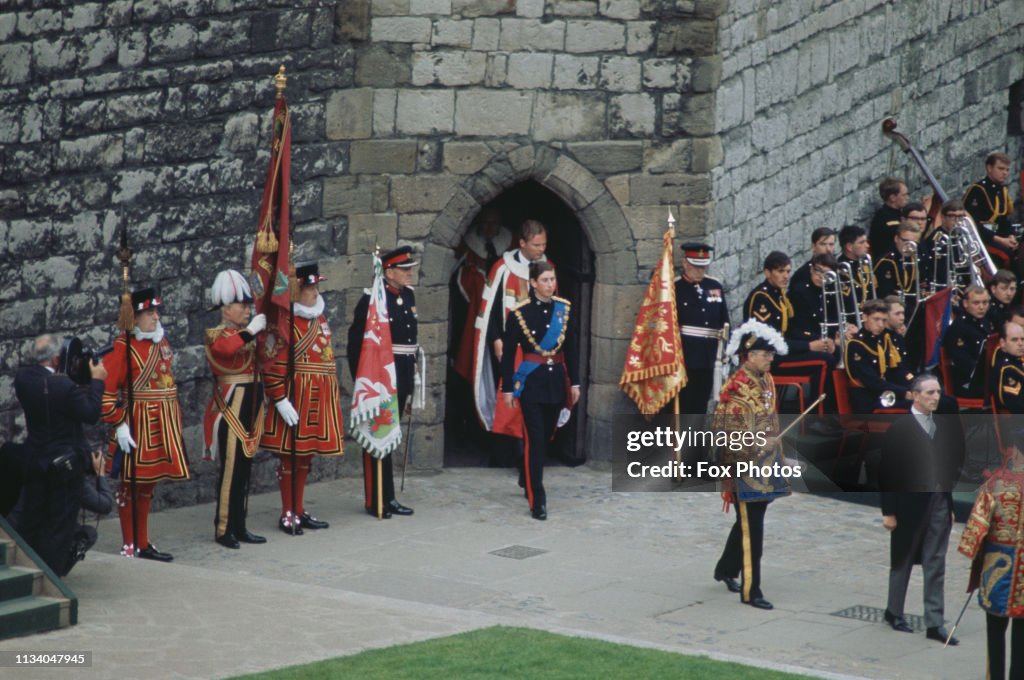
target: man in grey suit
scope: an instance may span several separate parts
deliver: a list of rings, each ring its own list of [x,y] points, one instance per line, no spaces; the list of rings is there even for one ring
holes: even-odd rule
[[[952,523],[952,489],[958,477],[964,456],[962,429],[951,419],[958,419],[959,415],[933,416],[941,395],[940,383],[932,374],[921,374],[912,381],[910,388],[913,401],[910,414],[898,417],[885,435],[880,473],[882,523],[891,533],[889,589],[885,619],[896,631],[913,632],[904,616],[904,602],[913,564],[921,564],[924,572],[924,615],[928,638],[944,642],[948,635],[944,625],[944,591],[945,559]],[[955,645],[959,642],[954,637],[948,644]]]

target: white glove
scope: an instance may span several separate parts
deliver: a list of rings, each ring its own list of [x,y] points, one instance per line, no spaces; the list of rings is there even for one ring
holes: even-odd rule
[[[295,426],[299,420],[299,414],[289,400],[286,398],[275,403],[275,407],[278,412],[287,426]]]
[[[115,434],[118,444],[122,451],[129,453],[132,448],[136,448],[137,444],[131,436],[130,429],[127,423],[122,423],[116,427]]]
[[[246,328],[249,334],[254,336],[265,329],[267,324],[265,314],[260,313],[254,316]]]

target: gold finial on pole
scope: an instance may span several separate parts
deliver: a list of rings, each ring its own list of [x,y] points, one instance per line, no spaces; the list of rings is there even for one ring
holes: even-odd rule
[[[277,91],[277,98],[279,99],[283,98],[283,92],[286,87],[287,79],[285,75],[285,66],[281,65],[277,73],[273,79],[275,87]]]

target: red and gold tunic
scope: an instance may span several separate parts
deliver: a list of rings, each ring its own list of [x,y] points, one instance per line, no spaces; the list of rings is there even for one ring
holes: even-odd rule
[[[995,615],[1015,618],[1024,616],[1024,505],[1024,473],[1003,468],[988,479],[979,491],[958,547],[959,552],[975,561],[971,576],[971,588],[979,586],[979,602],[982,608]]]
[[[204,421],[204,434],[207,451],[214,453],[217,445],[216,433],[219,421],[224,420],[233,435],[242,445],[242,451],[246,457],[252,457],[257,449],[263,429],[263,420],[260,403],[256,404],[256,413],[245,413],[240,409],[246,391],[251,390],[257,393],[255,352],[257,343],[253,340],[247,341],[248,333],[243,333],[244,329],[233,328],[222,325],[206,331],[205,347],[207,358],[216,382],[213,395],[206,409]]]
[[[123,467],[122,479],[127,482],[131,477],[131,463],[137,461],[136,480],[143,482],[153,482],[163,479],[187,479],[189,475],[186,454],[182,437],[182,420],[176,385],[171,371],[172,351],[165,337],[157,343],[133,337],[131,341],[131,373],[133,389],[133,406],[130,424],[131,434],[137,444],[134,457],[126,457],[126,463]],[[126,386],[127,372],[125,339],[122,335],[114,342],[113,349],[102,361],[108,373],[102,403],[102,419],[116,427],[128,420]],[[113,429],[110,438],[110,451],[114,452],[118,446]]]
[[[287,454],[291,453],[292,433],[296,431],[295,450],[298,455],[343,455],[343,430],[337,369],[331,344],[332,334],[326,318],[322,315],[309,320],[296,315],[294,322],[296,395],[288,395],[287,374],[288,348],[273,342],[273,336],[268,337],[266,346],[270,359],[264,366],[265,393],[269,399],[261,447],[277,452]],[[299,415],[299,423],[293,428],[287,427],[273,404],[288,396]]]

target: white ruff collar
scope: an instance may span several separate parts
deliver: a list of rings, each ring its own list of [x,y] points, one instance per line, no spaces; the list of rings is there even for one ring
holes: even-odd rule
[[[525,260],[521,255],[520,249],[516,249],[512,251],[505,252],[502,256],[504,262],[512,274],[521,279],[527,281],[529,280],[529,268],[530,262]],[[546,261],[547,257],[543,254],[538,261]]]
[[[164,330],[161,323],[158,321],[155,331],[149,332],[142,332],[137,325],[133,328],[132,333],[137,340],[149,340],[158,345],[164,339]]]
[[[295,315],[305,319],[315,319],[320,317],[324,310],[325,304],[322,296],[318,294],[316,303],[312,306],[306,306],[296,302],[294,304]]]

